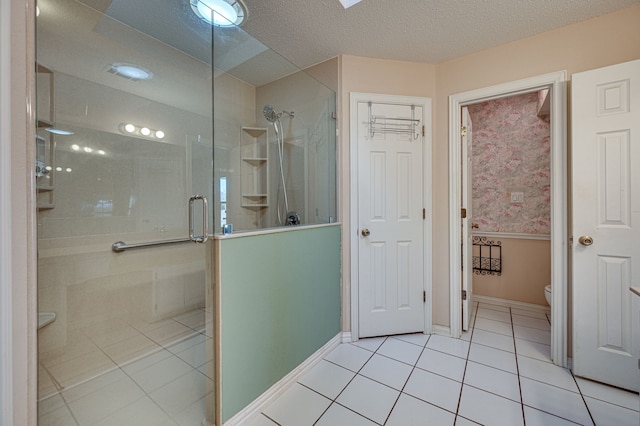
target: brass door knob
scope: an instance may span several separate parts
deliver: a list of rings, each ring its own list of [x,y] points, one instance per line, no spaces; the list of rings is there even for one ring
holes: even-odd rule
[[[365,228],[363,228],[361,232],[361,234],[363,237],[367,237],[371,234],[370,233],[369,229]]]
[[[593,242],[594,242],[592,237],[587,235],[583,235],[585,236],[580,236],[578,240],[579,243],[584,246],[589,246],[593,244]]]

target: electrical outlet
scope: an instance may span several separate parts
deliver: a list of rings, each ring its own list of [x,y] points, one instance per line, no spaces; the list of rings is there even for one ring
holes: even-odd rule
[[[511,203],[523,203],[524,201],[524,193],[522,192],[511,192]]]

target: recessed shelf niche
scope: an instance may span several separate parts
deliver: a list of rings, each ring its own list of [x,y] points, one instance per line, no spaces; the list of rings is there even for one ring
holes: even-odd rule
[[[241,129],[240,153],[241,151],[241,206],[245,208],[252,208],[256,209],[268,207],[268,128],[243,126]]]

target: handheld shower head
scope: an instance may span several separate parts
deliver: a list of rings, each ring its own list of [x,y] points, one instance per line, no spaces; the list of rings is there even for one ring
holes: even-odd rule
[[[263,114],[264,116],[269,122],[274,123],[279,119],[282,114],[283,113],[276,113],[274,109],[271,105],[265,105],[263,109]]]

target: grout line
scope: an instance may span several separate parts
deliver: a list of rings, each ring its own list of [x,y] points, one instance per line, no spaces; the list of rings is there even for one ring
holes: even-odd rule
[[[513,315],[509,307],[509,311],[511,318],[511,324],[513,336],[514,354],[515,361],[516,365],[516,371],[518,379],[518,383],[520,396],[520,401],[521,409],[522,413],[523,423],[526,426],[526,420],[524,407],[524,403],[522,393],[522,388],[521,384],[519,366],[518,359],[518,355],[516,343],[515,331],[513,323]]]
[[[569,371],[573,379],[577,389],[586,408],[588,413],[591,420],[594,425],[596,424],[590,409],[581,390],[573,373],[570,369]]]
[[[458,398],[458,402],[456,408],[455,416],[454,421],[454,426],[457,422],[457,419],[459,415],[459,410],[461,402],[462,393],[464,385],[464,379],[466,375],[466,372],[469,361],[469,357],[471,346],[473,339],[473,335],[475,328],[479,307],[479,303],[478,305],[473,319],[473,326],[471,329],[471,336],[469,342],[469,346],[467,351],[467,355],[465,363],[465,366],[461,380],[461,384],[460,391]]]

